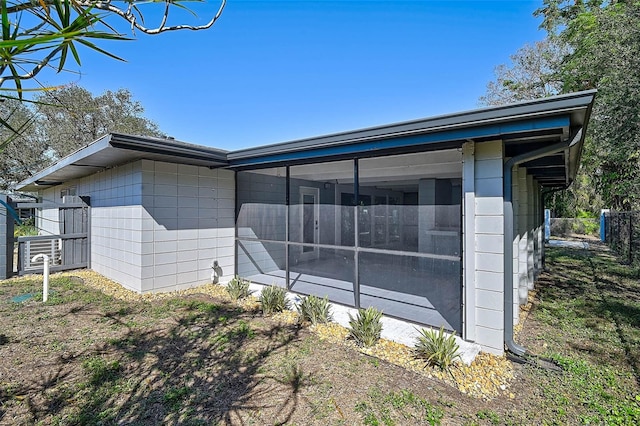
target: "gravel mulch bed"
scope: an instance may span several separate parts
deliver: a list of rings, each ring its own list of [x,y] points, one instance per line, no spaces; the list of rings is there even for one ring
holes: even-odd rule
[[[373,347],[365,348],[359,347],[348,338],[349,330],[336,323],[327,323],[310,327],[310,329],[322,339],[349,347],[364,354],[384,360],[390,363],[441,381],[458,389],[463,393],[477,398],[488,399],[503,395],[514,398],[514,394],[508,391],[515,374],[512,363],[504,357],[500,357],[485,353],[479,354],[470,366],[458,363],[448,372],[429,365],[423,360],[416,357],[413,348],[383,338]],[[200,294],[227,301],[232,301],[223,285],[207,284],[188,289],[162,293],[149,293],[141,294],[131,291],[91,270],[79,270],[61,274],[65,276],[73,276],[81,278],[86,285],[118,299],[131,302],[165,299],[180,296]],[[299,321],[298,314],[292,310],[275,314],[273,318],[285,324],[293,324]],[[260,303],[254,296],[235,303],[247,311],[259,311]],[[523,308],[519,329],[531,307],[530,303]]]

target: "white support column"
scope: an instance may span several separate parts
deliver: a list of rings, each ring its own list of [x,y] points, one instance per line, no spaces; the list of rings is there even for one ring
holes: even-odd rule
[[[519,194],[518,199],[519,210],[518,219],[518,232],[520,237],[518,251],[518,259],[519,261],[518,272],[519,304],[526,304],[528,295],[528,264],[527,260],[528,238],[528,225],[527,221],[528,217],[527,176],[526,168],[520,167],[518,170],[518,190]]]
[[[513,262],[512,267],[513,305],[513,313],[514,325],[519,322],[519,304],[520,299],[519,290],[519,245],[520,241],[519,226],[519,204],[518,175],[519,177],[518,167],[514,167],[512,170],[512,198],[513,220],[513,243],[512,252]]]
[[[538,215],[539,230],[538,237],[538,270],[539,274],[543,272],[544,268],[544,246],[545,242],[544,235],[545,230],[544,217],[544,208],[542,191],[542,187],[539,186],[537,191],[538,209],[537,215]]]
[[[534,286],[534,228],[535,224],[534,213],[534,187],[533,176],[527,174],[527,286],[528,290],[533,290]]]
[[[534,213],[533,211],[534,225],[534,280],[537,280],[540,272],[540,235],[541,231],[540,210],[540,187],[536,181],[534,181]]]
[[[502,354],[504,350],[504,223],[503,196],[503,141],[475,143],[475,260],[475,342],[481,345],[483,350],[495,354]]]
[[[463,263],[464,313],[463,338],[470,341],[476,340],[475,299],[475,268],[475,217],[476,213],[475,202],[475,142],[468,142],[463,144],[462,150],[463,162],[462,180],[463,190]]]

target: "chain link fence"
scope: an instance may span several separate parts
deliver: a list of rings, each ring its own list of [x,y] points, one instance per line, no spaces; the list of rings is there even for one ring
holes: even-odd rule
[[[640,212],[618,212],[613,211],[605,213],[605,242],[630,264],[640,265]]]

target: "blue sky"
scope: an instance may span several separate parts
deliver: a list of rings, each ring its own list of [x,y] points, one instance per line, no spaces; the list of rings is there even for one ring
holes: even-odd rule
[[[532,43],[545,37],[532,13],[542,1],[248,1],[230,0],[220,20],[209,30],[197,32],[175,32],[152,36],[138,34],[135,41],[100,44],[128,61],[122,63],[87,52],[82,58],[81,75],[66,74],[62,76],[64,82],[74,81],[96,94],[127,87],[146,109],[146,116],[158,123],[163,131],[179,140],[231,150],[476,108],[496,65],[508,62],[509,56],[526,43]],[[198,23],[206,20],[215,13],[217,2],[197,6],[198,18],[179,16],[180,21]],[[159,5],[146,5],[148,20],[155,17]],[[58,76],[49,83],[60,83]]]

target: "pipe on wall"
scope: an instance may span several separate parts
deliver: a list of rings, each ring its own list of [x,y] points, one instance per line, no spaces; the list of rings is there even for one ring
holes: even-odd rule
[[[504,341],[508,351],[516,355],[521,356],[527,352],[523,346],[517,344],[514,340],[513,327],[514,329],[513,312],[513,220],[512,189],[512,171],[513,167],[526,162],[568,149],[580,141],[582,136],[583,131],[582,127],[573,137],[561,142],[510,158],[504,163],[503,174],[504,237]]]

